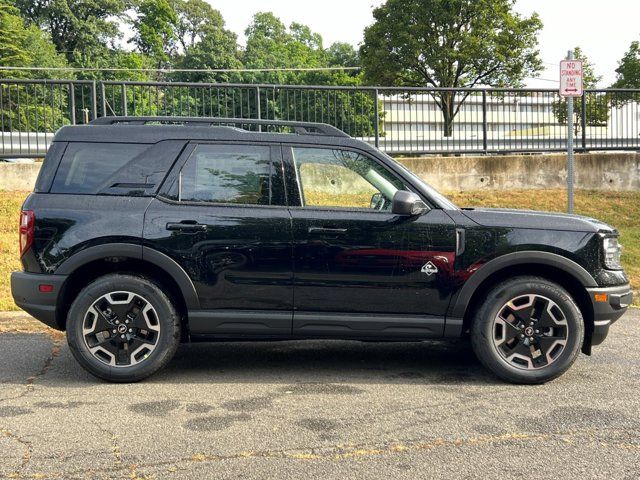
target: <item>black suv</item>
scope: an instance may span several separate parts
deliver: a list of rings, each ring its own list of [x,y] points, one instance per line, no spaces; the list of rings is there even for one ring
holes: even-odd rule
[[[579,216],[497,209],[460,209],[384,153],[326,124],[209,118],[106,117],[85,126],[67,126],[58,131],[46,157],[35,188],[24,204],[20,225],[20,249],[24,271],[11,274],[14,302],[47,325],[65,331],[74,357],[92,374],[111,381],[137,381],[167,365],[181,341],[224,340],[342,339],[404,341],[469,336],[479,360],[501,378],[518,383],[542,383],[563,374],[581,351],[587,354],[606,338],[610,325],[625,312],[633,297],[621,265],[617,230],[599,221]]]

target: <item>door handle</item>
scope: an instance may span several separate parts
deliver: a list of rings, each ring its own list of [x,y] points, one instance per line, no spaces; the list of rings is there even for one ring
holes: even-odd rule
[[[347,232],[347,228],[341,228],[319,227],[310,227],[308,230],[309,233],[315,233],[336,234],[343,234]]]
[[[166,229],[172,231],[189,231],[191,232],[206,231],[207,227],[205,224],[201,224],[195,221],[189,220],[178,222],[170,222],[166,224]]]

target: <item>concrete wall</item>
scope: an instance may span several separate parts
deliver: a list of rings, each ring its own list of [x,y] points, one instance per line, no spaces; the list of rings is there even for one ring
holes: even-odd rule
[[[485,189],[507,190],[512,189],[547,188],[564,188],[566,184],[566,155],[557,154],[527,155],[472,157],[438,157],[404,158],[399,160],[437,189],[444,191],[459,191]],[[584,189],[613,190],[640,190],[640,153],[590,153],[576,155],[576,187]],[[27,164],[0,163],[0,190],[32,190],[40,168],[41,163]],[[346,192],[353,189],[354,185],[340,185],[334,182],[336,193]]]
[[[546,154],[541,155],[486,156],[482,157],[431,157],[398,159],[405,165],[437,189],[444,191],[459,191],[485,189],[507,190],[512,189],[566,188],[566,154]],[[589,153],[575,155],[575,176],[577,188],[603,190],[640,190],[640,153]]]
[[[8,163],[0,162],[0,190],[33,190],[40,168],[42,164],[40,162],[34,163]]]

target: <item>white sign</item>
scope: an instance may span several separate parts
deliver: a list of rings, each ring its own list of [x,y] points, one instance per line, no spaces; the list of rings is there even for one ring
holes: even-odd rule
[[[561,96],[572,97],[578,97],[583,95],[583,77],[582,60],[562,60],[560,63],[560,90],[559,92]]]

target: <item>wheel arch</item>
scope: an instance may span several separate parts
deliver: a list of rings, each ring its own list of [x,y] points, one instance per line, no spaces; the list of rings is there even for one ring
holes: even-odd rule
[[[127,273],[141,275],[154,281],[163,287],[175,303],[181,315],[186,319],[189,310],[199,309],[199,300],[193,283],[182,267],[165,254],[149,248],[133,244],[111,244],[90,247],[69,258],[57,269],[56,274],[69,275],[61,289],[56,312],[56,321],[61,329],[65,330],[66,318],[70,305],[84,286],[99,277],[111,273]]]
[[[562,286],[571,295],[581,312],[585,323],[585,337],[582,349],[583,353],[590,354],[591,350],[591,342],[594,326],[594,317],[593,306],[586,288],[596,286],[595,280],[585,269],[576,263],[560,255],[543,252],[518,252],[499,257],[483,265],[464,285],[450,310],[451,317],[462,319],[462,331],[465,335],[470,328],[474,313],[490,289],[502,281],[517,276],[538,276]]]

